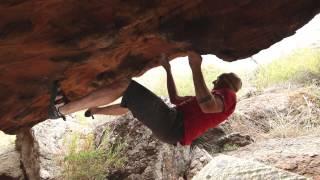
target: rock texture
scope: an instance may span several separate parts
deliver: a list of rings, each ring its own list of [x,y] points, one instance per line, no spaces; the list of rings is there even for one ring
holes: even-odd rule
[[[16,143],[17,147],[17,149],[19,152],[22,165],[25,170],[26,174],[27,177],[31,179],[40,179],[40,174],[39,145],[34,139],[34,137],[31,129],[22,129],[17,135]]]
[[[223,155],[219,155],[214,157],[211,162],[204,167],[192,180],[204,180],[202,179],[211,180],[237,179],[241,180],[254,179],[272,179],[295,180],[307,180],[308,178],[292,173],[279,169],[254,161],[246,160],[230,156]]]
[[[306,176],[311,177],[314,179],[320,179],[320,137],[316,136],[308,136],[304,137],[291,138],[279,139],[272,139],[260,142],[253,144],[227,154],[239,157],[244,159],[255,160],[262,162],[269,165]]]
[[[191,179],[212,160],[213,157],[205,150],[201,148],[197,147],[193,147],[191,152],[192,156],[189,158],[191,158],[189,168],[186,173],[185,178],[187,180]]]
[[[157,59],[161,53],[166,53],[172,58],[185,55],[186,50],[196,50],[203,54],[214,54],[223,59],[229,61],[250,56],[292,34],[320,11],[320,0],[298,0],[294,1],[262,0],[229,1],[209,0],[102,0],[48,0],[44,1],[32,0],[1,0],[0,5],[0,104],[0,130],[13,134],[20,128],[29,127],[47,119],[47,112],[50,95],[49,88],[54,80],[61,80],[62,88],[70,100],[75,100],[89,93],[102,86],[109,85],[120,78],[136,76],[157,65]]]
[[[0,179],[3,180],[7,179],[8,180],[24,180],[24,173],[21,167],[20,158],[19,152],[16,150],[15,145],[14,143],[4,146],[2,146],[0,150]]]
[[[216,128],[212,128],[210,129],[192,143],[192,146],[196,146],[200,148],[205,150],[211,154],[219,153],[228,150],[227,147],[243,147],[250,144],[254,142],[254,140],[248,135],[242,135],[238,133],[234,133],[226,134],[224,129],[227,129],[229,124],[225,123]]]
[[[191,155],[190,148],[181,146],[176,147],[172,145],[165,144],[161,142],[153,136],[151,131],[138,121],[130,114],[128,114],[112,122],[109,122],[97,128],[95,137],[96,137],[95,141],[98,148],[102,148],[106,151],[111,148],[121,144],[122,148],[120,152],[124,157],[124,166],[120,167],[105,167],[108,171],[107,179],[152,179],[175,180],[184,177],[189,166]]]

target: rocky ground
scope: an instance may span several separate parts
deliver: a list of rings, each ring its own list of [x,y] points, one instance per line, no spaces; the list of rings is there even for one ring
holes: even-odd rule
[[[307,178],[303,176],[285,171],[277,168],[260,163],[256,161],[252,161],[241,158],[237,158],[232,156],[222,155],[217,155],[194,177],[193,180],[201,180],[205,179],[210,180],[223,180],[227,179],[252,180],[264,180],[275,179],[284,180],[282,179],[289,180],[306,180]]]
[[[146,128],[129,114],[112,121],[101,118],[97,124],[90,124],[78,117],[70,117],[66,122],[61,120],[49,120],[29,129],[25,129],[19,133],[15,144],[12,142],[4,145],[8,148],[2,148],[0,156],[0,178],[5,179],[64,179],[62,165],[63,157],[68,151],[66,144],[74,132],[81,132],[82,136],[78,141],[86,142],[86,134],[94,133],[94,147],[107,151],[114,148],[117,144],[121,144],[121,149],[118,153],[123,157],[123,165],[106,167],[107,179],[189,179],[203,177],[219,177],[219,174],[212,174],[212,172],[224,173],[224,177],[229,177],[233,174],[242,177],[254,177],[258,179],[266,175],[276,179],[276,175],[290,179],[320,178],[320,135],[318,130],[319,120],[319,96],[312,93],[314,89],[298,88],[296,89],[270,89],[264,92],[257,92],[248,94],[241,99],[238,105],[237,110],[229,120],[218,128],[210,130],[190,147],[174,146],[163,144],[155,138],[150,130]],[[238,167],[247,167],[237,172],[233,170]],[[240,162],[232,165],[228,162],[234,162]],[[97,122],[97,119],[89,121]]]
[[[264,92],[241,100],[238,105],[237,111],[227,123],[223,126],[226,132],[232,132],[236,131],[242,133],[246,133],[256,141],[245,147],[236,147],[234,151],[224,152],[225,154],[249,160],[254,160],[285,170],[316,179],[320,179],[320,151],[319,147],[320,133],[319,129],[320,121],[319,109],[320,105],[319,87],[314,86],[312,87],[296,87],[293,89],[281,89],[277,88],[269,89]]]
[[[307,136],[292,138],[282,138],[270,139],[263,141],[258,142],[231,152],[227,153],[229,155],[245,159],[252,160],[256,160],[265,164],[271,165],[278,168],[297,173],[305,176],[312,177],[316,179],[320,179],[320,139],[320,135],[310,135],[312,136]]]

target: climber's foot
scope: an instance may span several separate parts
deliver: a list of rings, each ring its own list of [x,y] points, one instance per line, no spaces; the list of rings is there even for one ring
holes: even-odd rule
[[[85,111],[84,116],[87,117],[92,117],[93,120],[94,118],[93,113],[91,109],[87,109],[89,110]]]
[[[51,88],[51,95],[49,109],[48,113],[48,117],[51,119],[57,119],[61,118],[64,120],[66,120],[65,114],[64,116],[59,110],[60,107],[68,103],[69,101],[66,97],[62,91],[60,87],[60,85],[58,81],[54,81]]]

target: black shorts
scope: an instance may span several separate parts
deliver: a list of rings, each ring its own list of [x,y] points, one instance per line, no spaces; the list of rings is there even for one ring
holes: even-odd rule
[[[133,116],[143,123],[145,125],[152,130],[153,134],[162,141],[163,141],[169,144],[175,144],[183,138],[184,132],[183,121],[183,117],[182,113],[177,111],[175,108],[171,108],[163,102],[163,100],[143,86],[136,82],[137,81],[132,80],[129,85],[124,94],[122,98],[121,106],[127,108],[132,112]]]

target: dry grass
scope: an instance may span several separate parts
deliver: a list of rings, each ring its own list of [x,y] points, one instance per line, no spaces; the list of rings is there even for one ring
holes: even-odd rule
[[[257,140],[258,139],[264,139],[266,138],[266,134],[269,130],[269,127],[265,121],[266,121],[266,117],[261,117],[257,111],[257,115],[251,115],[253,114],[248,115],[240,111],[236,111],[229,119],[224,126],[224,130],[228,133],[239,132],[237,133],[249,135]]]
[[[235,112],[223,126],[227,133],[238,132],[242,134],[247,134],[256,139],[256,140],[277,137],[285,138],[286,137],[296,137],[304,135],[320,135],[320,90],[319,86],[314,85],[306,87],[298,87],[294,89],[288,89],[280,88],[271,92],[265,92],[259,95],[255,95],[250,98],[247,98],[240,101]]]
[[[274,137],[279,137],[283,138],[288,137],[296,137],[304,135],[315,134],[320,135],[320,106],[319,87],[311,86],[304,89],[300,91],[292,93],[289,97],[289,106],[285,112],[279,112],[275,110],[269,120],[270,129],[269,136]]]
[[[63,170],[62,179],[75,180],[100,179],[104,179],[107,175],[107,171],[108,167],[122,167],[124,163],[124,158],[121,153],[123,146],[122,144],[114,144],[111,148],[107,149],[96,148],[94,144],[94,138],[93,134],[86,135],[79,133],[74,133],[71,137],[71,139],[66,139],[67,153],[61,163],[62,163]],[[108,141],[108,139],[104,139],[104,141]]]
[[[305,83],[312,83],[309,81],[315,78],[319,78],[320,70],[320,58],[319,54],[320,50],[318,49],[299,49],[289,55],[287,55],[276,60],[269,64],[262,66],[260,66],[255,75],[253,82],[257,87],[261,89],[274,85],[279,85],[290,82],[307,84]]]

